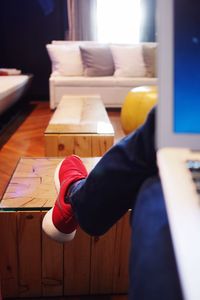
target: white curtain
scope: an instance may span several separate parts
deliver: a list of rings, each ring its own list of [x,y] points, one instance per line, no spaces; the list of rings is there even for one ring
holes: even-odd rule
[[[97,0],[97,37],[98,41],[102,42],[123,43],[135,43],[139,41],[139,33],[141,16],[140,1],[141,0]],[[145,1],[151,1],[147,0]]]
[[[69,30],[68,30],[66,39],[69,40],[96,40],[97,36],[97,21],[96,14],[97,16],[96,7],[96,0],[67,0],[68,18],[69,26]]]

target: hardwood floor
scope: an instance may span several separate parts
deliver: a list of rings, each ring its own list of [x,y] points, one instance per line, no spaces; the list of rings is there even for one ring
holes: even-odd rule
[[[126,295],[117,295],[113,296],[107,295],[103,295],[101,296],[75,296],[73,297],[69,296],[64,297],[60,297],[36,298],[15,298],[15,300],[48,300],[81,300],[128,300],[128,296]]]
[[[0,135],[0,198],[2,198],[3,193],[11,176],[20,157],[44,157],[44,131],[47,126],[50,119],[53,113],[49,108],[49,102],[32,102],[25,105],[23,109],[19,112],[18,112],[16,117],[7,125]],[[115,142],[124,136],[120,123],[120,110],[109,110],[108,114],[115,130]]]
[[[20,157],[44,157],[44,131],[53,113],[49,108],[49,102],[32,102],[23,106],[23,109],[16,113],[16,117],[9,122],[0,133],[0,200],[2,197],[5,189]],[[63,299],[74,300],[127,300],[127,295],[109,296],[98,296],[66,297],[50,298],[55,300],[65,300]],[[124,136],[120,123],[120,110],[109,110],[108,113],[110,119],[113,125],[115,132],[115,142]],[[48,298],[41,298],[44,299],[50,299]]]

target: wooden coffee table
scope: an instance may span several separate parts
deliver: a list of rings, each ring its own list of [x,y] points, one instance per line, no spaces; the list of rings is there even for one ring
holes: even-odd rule
[[[114,144],[114,132],[113,128],[101,99],[99,95],[93,95],[75,96],[72,95],[68,96],[64,96],[61,100],[46,129],[44,134],[45,136],[45,155],[50,157],[53,156],[66,156],[72,154],[76,154],[82,157],[92,157],[101,156]]]
[[[59,158],[21,158],[10,181],[0,204],[0,273],[2,293],[3,297],[9,297],[13,298],[22,297],[43,297],[71,295],[114,294],[127,293],[128,289],[128,266],[130,237],[129,212],[104,235],[100,237],[92,237],[88,235],[79,228],[73,241],[64,244],[60,244],[48,238],[42,230],[42,219],[47,210],[51,208],[57,196],[53,181],[53,177],[55,169],[60,160]],[[83,158],[83,161],[89,172],[100,158]]]

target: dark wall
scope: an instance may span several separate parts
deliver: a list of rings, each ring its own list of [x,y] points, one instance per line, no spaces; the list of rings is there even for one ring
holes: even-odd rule
[[[0,33],[1,37],[0,42],[0,67],[15,68],[21,69],[23,73],[30,73],[34,75],[31,87],[28,92],[29,98],[37,100],[44,99],[48,99],[49,93],[48,79],[51,71],[51,64],[46,50],[45,45],[55,39],[64,39],[67,23],[67,15],[66,0],[0,0]]]

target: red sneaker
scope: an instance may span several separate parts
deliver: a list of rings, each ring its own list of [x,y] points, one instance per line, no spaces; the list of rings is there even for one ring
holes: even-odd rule
[[[72,208],[70,203],[65,203],[65,197],[69,188],[71,184],[79,180],[86,178],[88,174],[86,169],[83,163],[79,157],[75,155],[71,155],[60,162],[55,171],[54,178],[55,185],[58,192],[58,196],[53,208],[49,210],[43,219],[42,226],[45,233],[52,238],[60,242],[70,241],[74,238],[78,224],[73,212]]]

